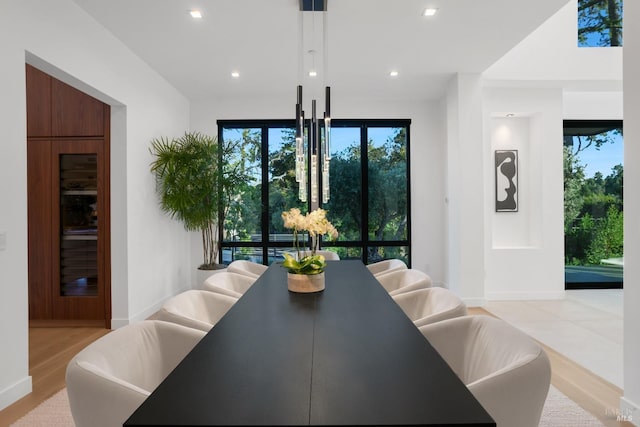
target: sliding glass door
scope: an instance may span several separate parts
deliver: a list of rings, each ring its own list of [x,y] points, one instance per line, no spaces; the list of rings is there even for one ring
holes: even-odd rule
[[[623,283],[623,152],[622,121],[564,121],[564,144],[565,258],[565,285],[566,289],[587,288],[621,288]]]

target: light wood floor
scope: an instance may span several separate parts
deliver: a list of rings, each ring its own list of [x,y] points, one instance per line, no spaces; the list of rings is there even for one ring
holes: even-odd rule
[[[110,331],[102,328],[66,327],[68,328],[29,328],[29,373],[32,377],[32,386],[33,392],[6,408],[0,412],[0,426],[8,426],[20,418],[57,392],[65,387],[65,377],[66,367],[71,358],[87,345]]]
[[[8,426],[50,397],[65,386],[65,370],[70,359],[85,346],[109,332],[105,329],[95,328],[30,328],[29,345],[30,374],[33,382],[33,392],[0,412],[0,426]],[[550,358],[552,369],[552,384],[562,392],[596,417],[607,427],[633,426],[629,423],[616,422],[615,415],[622,394],[622,390],[578,365],[562,355],[542,344]],[[472,308],[469,313],[491,315],[484,310]]]

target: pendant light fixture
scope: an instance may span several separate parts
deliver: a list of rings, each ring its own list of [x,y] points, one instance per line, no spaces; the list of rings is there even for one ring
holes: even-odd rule
[[[305,203],[310,192],[312,210],[319,206],[319,195],[323,203],[328,203],[330,194],[330,130],[331,126],[330,103],[330,86],[325,86],[325,109],[322,119],[318,118],[316,99],[312,99],[311,104],[310,130],[305,133],[305,116],[303,104],[303,85],[298,85],[297,90],[295,139],[296,137],[296,155],[295,159],[296,179],[299,185],[299,199]],[[314,14],[323,13],[322,27],[323,67],[322,80],[326,82],[327,68],[327,40],[326,17],[326,0],[300,0],[300,13],[309,12]],[[316,15],[312,15],[312,38],[313,48],[307,51],[312,58],[312,66],[307,75],[311,78],[317,77],[315,55],[318,49],[315,49],[316,37],[315,25]],[[304,30],[301,16],[301,50],[305,50],[304,41]],[[302,60],[299,72],[301,81],[304,77]]]

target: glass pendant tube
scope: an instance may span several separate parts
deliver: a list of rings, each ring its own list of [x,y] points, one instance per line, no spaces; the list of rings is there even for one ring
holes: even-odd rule
[[[304,120],[304,113],[302,105],[302,86],[298,84],[297,89],[296,118],[295,139],[296,144],[295,163],[295,169],[296,181],[299,185],[299,199],[303,202],[307,202],[307,169],[306,165],[307,159],[307,153],[305,141]]]
[[[318,148],[319,150],[318,138],[319,134],[318,129],[318,123],[316,113],[316,100],[312,100],[312,108],[311,131],[311,163],[310,167],[311,171],[311,203],[317,203],[318,199]]]
[[[330,161],[331,157],[330,138],[331,123],[330,110],[330,87],[325,87],[325,102],[324,125],[324,131],[322,149],[321,151],[322,155],[322,183],[323,203],[328,203],[330,196]]]

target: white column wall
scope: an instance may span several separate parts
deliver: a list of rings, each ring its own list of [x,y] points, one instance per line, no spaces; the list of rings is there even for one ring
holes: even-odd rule
[[[452,80],[448,88],[446,106],[446,205],[446,244],[443,248],[447,254],[446,265],[448,286],[462,298],[469,306],[482,305],[485,300],[484,282],[485,278],[484,265],[485,214],[484,209],[484,174],[487,156],[483,139],[482,92],[482,77],[477,74],[458,74]]]
[[[10,21],[10,16],[4,13],[5,1],[0,6],[0,55],[0,94],[0,127],[3,131],[0,143],[0,232],[6,236],[6,248],[0,251],[0,340],[3,349],[0,353],[0,410],[31,391],[31,378],[28,374],[28,337],[27,248],[27,207],[25,165],[20,169],[19,164],[26,165],[26,126],[25,115],[26,103],[24,93],[24,52],[16,47],[4,29],[13,27]]]
[[[444,242],[444,233],[441,225],[444,220],[444,176],[445,172],[444,157],[444,115],[439,103],[420,101],[409,101],[369,100],[365,101],[342,98],[339,93],[332,93],[332,117],[339,119],[362,119],[399,118],[412,120],[410,139],[411,172],[412,238],[412,267],[427,272],[436,284],[444,285],[445,279],[443,246]],[[191,107],[191,129],[217,136],[216,121],[220,119],[281,119],[292,118],[295,108],[295,87],[293,87],[290,96],[277,99],[227,99],[205,100],[193,103]],[[200,243],[198,234],[192,237],[192,265],[199,263]],[[331,191],[340,191],[337,187]]]
[[[490,141],[485,178],[485,201],[487,216],[485,223],[485,245],[486,299],[555,299],[564,297],[563,180],[562,141],[562,91],[558,89],[503,89],[487,88],[484,92],[484,118],[487,131],[485,138]],[[495,184],[494,149],[517,149],[519,155],[518,198],[519,204],[517,212],[495,212]],[[508,112],[516,115],[511,118],[505,117]]]
[[[180,224],[168,219],[158,208],[153,178],[149,172],[151,157],[148,148],[151,138],[163,135],[179,135],[188,129],[189,104],[187,100],[120,42],[71,1],[0,0],[0,127],[3,131],[0,149],[0,231],[7,231],[7,248],[0,251],[0,341],[4,350],[0,352],[0,410],[31,390],[28,364],[27,212],[25,64],[27,60],[47,72],[112,105],[112,192],[112,277],[113,327],[146,317],[165,299],[188,286],[191,274],[188,267],[190,255],[189,237]]]
[[[624,53],[624,131],[624,214],[625,218],[624,233],[624,254],[625,260],[624,279],[624,394],[621,404],[621,415],[630,416],[635,425],[640,425],[640,364],[640,309],[640,228],[640,157],[640,82],[637,78],[640,73],[640,27],[636,24],[640,18],[640,3],[636,1],[625,2]]]

